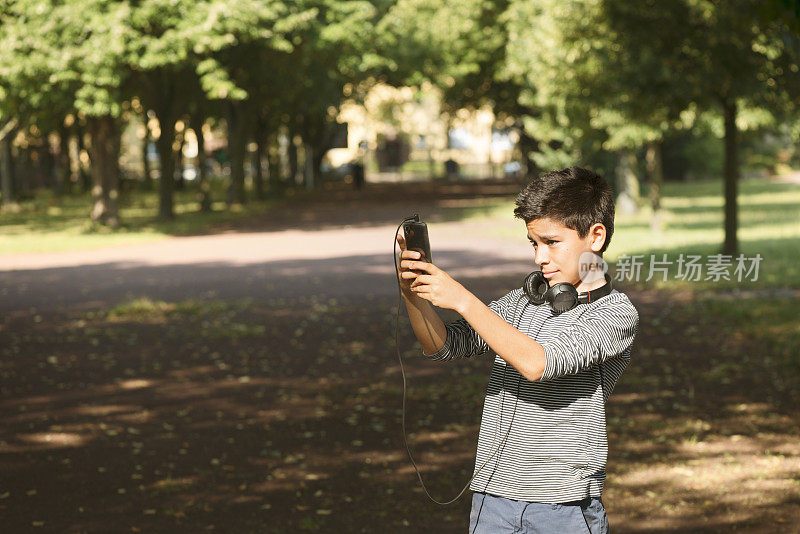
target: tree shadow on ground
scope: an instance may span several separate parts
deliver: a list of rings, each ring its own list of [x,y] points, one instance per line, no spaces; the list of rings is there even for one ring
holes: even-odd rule
[[[3,380],[0,443],[0,505],[8,531],[97,532],[121,531],[372,532],[378,523],[385,532],[464,532],[470,500],[464,496],[451,507],[439,507],[426,499],[405,453],[400,432],[401,379],[394,338],[396,295],[393,267],[385,256],[357,256],[242,266],[224,263],[159,267],[114,264],[3,273],[3,320],[0,324],[0,370]],[[797,399],[792,391],[776,387],[787,375],[782,350],[738,335],[689,296],[641,288],[629,293],[640,312],[641,324],[631,363],[608,404],[609,476],[604,497],[615,532],[774,532],[800,520]],[[456,495],[471,476],[483,396],[492,359],[487,357],[447,364],[420,360],[406,319],[401,317],[399,342],[409,373],[408,426],[411,447],[433,494],[442,500]],[[444,265],[468,265],[457,278],[486,302],[515,287],[530,266],[518,261],[489,273],[500,257],[445,251],[439,254]]]

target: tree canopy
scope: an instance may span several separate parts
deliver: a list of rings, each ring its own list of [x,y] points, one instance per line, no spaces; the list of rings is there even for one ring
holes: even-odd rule
[[[89,135],[96,220],[115,225],[120,128],[131,114],[152,115],[158,120],[157,141],[160,169],[160,217],[171,218],[176,154],[184,140],[178,124],[201,128],[208,120],[225,126],[231,160],[229,203],[246,203],[244,176],[248,143],[256,143],[258,161],[280,133],[301,139],[307,162],[306,186],[318,184],[319,166],[334,137],[338,108],[347,95],[358,97],[377,81],[403,86],[430,83],[442,91],[444,112],[490,104],[499,120],[518,127],[522,157],[529,161],[528,170],[596,160],[609,153],[624,158],[646,146],[652,190],[658,190],[661,142],[674,132],[693,128],[699,116],[709,115],[725,138],[726,252],[736,251],[737,134],[745,129],[783,121],[800,138],[799,9],[790,0],[716,2],[709,0],[644,1],[602,0],[555,1],[469,0],[456,4],[442,0],[345,1],[341,0],[196,0],[9,0],[0,5],[0,130],[7,138],[18,128],[33,136],[56,132],[62,137]],[[264,196],[259,162],[255,183],[255,195]],[[12,189],[3,187],[5,201]]]

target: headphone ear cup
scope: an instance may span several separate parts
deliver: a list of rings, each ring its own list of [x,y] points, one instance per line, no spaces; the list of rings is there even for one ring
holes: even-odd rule
[[[546,299],[555,314],[561,314],[574,308],[578,303],[578,292],[572,284],[562,282],[554,285],[546,294]]]
[[[549,289],[549,284],[541,271],[533,271],[525,279],[523,283],[523,290],[532,304],[537,305],[543,304],[546,300],[545,296]]]

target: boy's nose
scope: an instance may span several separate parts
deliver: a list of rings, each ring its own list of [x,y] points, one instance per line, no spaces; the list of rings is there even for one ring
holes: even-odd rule
[[[540,266],[546,265],[549,261],[549,258],[547,254],[544,246],[538,246],[535,255],[535,262]]]

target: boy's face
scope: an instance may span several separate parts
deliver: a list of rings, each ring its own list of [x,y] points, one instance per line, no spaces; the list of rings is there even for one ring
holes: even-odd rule
[[[598,254],[605,241],[605,226],[601,223],[593,224],[585,238],[581,238],[576,230],[566,227],[561,223],[548,218],[533,220],[526,224],[529,239],[535,248],[535,262],[540,266],[545,277],[551,286],[557,283],[566,282],[575,286],[578,291],[582,291],[595,288],[582,287],[579,261],[582,254],[588,252]]]

